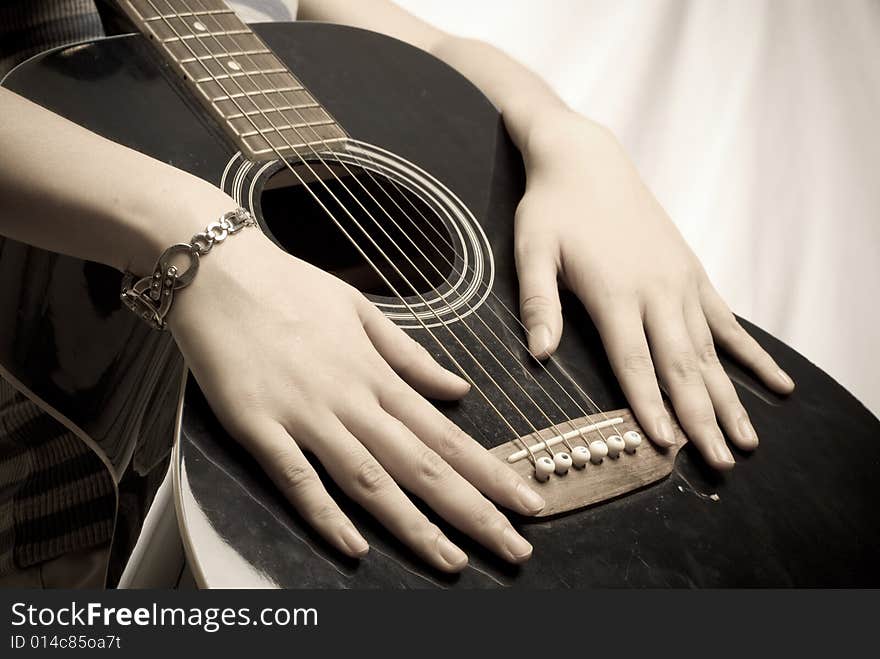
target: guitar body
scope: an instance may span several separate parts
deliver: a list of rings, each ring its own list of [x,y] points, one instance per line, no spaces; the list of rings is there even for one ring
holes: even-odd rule
[[[119,275],[105,268],[6,241],[0,242],[0,364],[15,383],[94,444],[118,475],[160,467],[176,435],[174,465],[181,527],[192,568],[201,585],[323,588],[673,586],[792,585],[879,586],[880,515],[874,503],[880,455],[880,422],[829,376],[777,340],[746,322],[745,326],[799,384],[791,398],[779,398],[734,364],[724,362],[763,442],[754,456],[739,455],[735,471],[722,476],[707,469],[691,446],[664,455],[644,443],[636,452],[560,477],[584,494],[579,501],[595,504],[534,520],[513,519],[535,550],[532,561],[521,567],[508,566],[451,529],[443,527],[472,556],[468,569],[452,578],[430,570],[324,478],[373,549],[361,562],[345,560],[321,541],[291,510],[254,463],[221,429],[167,335],[150,330],[119,303]],[[513,247],[513,213],[525,186],[521,158],[504,131],[500,116],[480,92],[447,66],[406,44],[372,33],[329,24],[260,24],[254,29],[358,142],[339,157],[367,167],[386,157],[388,178],[421,193],[429,189],[438,193],[438,208],[450,210],[438,226],[451,238],[444,277],[418,292],[403,290],[411,304],[451,292],[468,302],[443,327],[426,302],[423,317],[454,358],[467,367],[472,352],[487,370],[474,378],[488,390],[493,380],[507,383],[511,400],[499,399],[500,417],[474,392],[442,411],[490,450],[513,439],[504,418],[523,436],[538,428],[582,417],[586,403],[578,396],[547,396],[564,376],[551,365],[549,373],[525,357],[521,329],[506,311],[518,307]],[[277,196],[279,163],[249,163],[239,155],[141,36],[124,36],[59,50],[32,60],[12,72],[3,85],[98,133],[220,185],[256,213],[263,229],[290,252],[343,271],[335,228]],[[565,299],[565,331],[557,358],[595,404],[588,413],[623,411],[626,405],[591,321],[574,299]],[[660,472],[595,503],[589,489],[614,469],[634,469],[640,456],[651,456]],[[363,290],[444,364],[453,365],[428,332],[403,313],[397,300],[372,283]],[[495,360],[479,341],[495,346]]]

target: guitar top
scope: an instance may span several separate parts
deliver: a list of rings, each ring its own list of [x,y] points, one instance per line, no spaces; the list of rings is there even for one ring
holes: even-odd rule
[[[471,374],[484,391],[501,381],[511,383],[489,405],[475,393],[439,409],[498,457],[522,473],[549,501],[543,517],[513,521],[535,548],[531,562],[512,568],[442,523],[442,527],[472,558],[464,573],[453,577],[430,570],[339,491],[319,468],[322,479],[373,548],[361,562],[348,561],[325,544],[296,516],[250,457],[225,434],[168,338],[143,326],[118,303],[118,273],[8,241],[0,242],[0,365],[17,383],[98,445],[114,468],[148,470],[158,465],[176,436],[174,467],[181,527],[193,571],[202,586],[358,587],[485,587],[813,585],[879,585],[880,515],[873,503],[880,457],[880,422],[828,376],[785,345],[744,321],[744,325],[799,384],[791,398],[779,398],[730,361],[722,359],[763,443],[725,476],[707,469],[677,428],[678,446],[660,452],[643,439],[607,362],[601,342],[587,315],[574,300],[564,300],[565,330],[556,361],[543,366],[528,358],[516,316],[517,287],[513,257],[513,214],[525,184],[522,165],[497,112],[469,82],[430,55],[378,34],[331,25],[300,23],[254,26],[264,71],[278,71],[274,91],[297,87],[297,103],[313,111],[302,123],[322,132],[316,141],[300,140],[287,109],[259,106],[267,91],[209,89],[194,67],[199,53],[160,59],[146,37],[131,35],[53,51],[14,70],[3,85],[107,137],[214,182],[252,210],[264,231],[283,248],[355,283],[389,316],[450,368],[481,350],[483,370]],[[339,235],[365,218],[339,228],[323,218],[295,179],[305,172],[287,166],[281,159],[311,161],[315,179],[331,174],[393,198],[423,238],[376,278]],[[246,124],[247,117],[268,113],[294,127],[273,132],[266,124]],[[386,237],[367,257],[385,252],[399,235],[387,224]],[[174,31],[157,36],[170,50],[188,40]],[[425,281],[395,297],[394,291],[425,271]],[[432,337],[445,332],[454,339],[441,349]]]

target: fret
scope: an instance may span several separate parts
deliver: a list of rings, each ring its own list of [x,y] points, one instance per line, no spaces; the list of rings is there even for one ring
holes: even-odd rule
[[[269,110],[254,110],[242,113],[240,112],[224,117],[229,120],[244,118],[254,115],[260,115],[264,113],[283,112],[297,110],[307,110],[321,107],[317,102],[298,105],[292,105],[277,107],[275,107]]]
[[[186,0],[186,2],[175,2],[168,0],[128,0],[127,4],[133,8],[139,21],[148,24],[185,20],[190,24],[203,17],[208,21],[215,21],[240,22],[235,13],[231,8],[222,3],[214,7],[208,7],[199,0]]]
[[[232,13],[217,15],[203,21],[192,18],[187,19],[176,17],[147,23],[146,27],[155,34],[160,41],[171,41],[177,39],[183,39],[202,38],[211,39],[215,36],[234,34],[248,34],[252,32]]]
[[[225,2],[214,0],[130,0],[126,3],[132,7],[140,18],[145,21],[166,15],[175,16],[185,15],[192,12],[195,7],[200,12],[218,13],[231,11]]]
[[[305,122],[297,124],[273,125],[264,129],[260,129],[239,133],[239,137],[245,138],[257,135],[263,135],[274,132],[278,132],[283,133],[288,131],[295,132],[300,139],[302,136],[301,131],[306,130],[311,134],[312,129],[323,126],[332,124],[335,122],[331,119],[320,122]]]
[[[210,16],[220,14],[235,14],[231,9],[216,9],[214,10],[190,11],[186,11],[173,14],[164,14],[152,16],[143,20],[148,23],[155,21],[163,21],[176,18]]]
[[[230,55],[223,55],[222,57],[214,56],[204,58],[197,61],[183,62],[179,63],[187,75],[197,82],[202,82],[250,75],[259,77],[263,75],[289,73],[288,69],[272,54],[267,54],[237,58]]]
[[[259,49],[232,51],[224,52],[221,54],[226,57],[239,57],[246,56],[251,57],[257,55],[272,54],[270,50],[263,48],[257,48]],[[218,55],[213,54],[196,57],[188,57],[179,59],[178,62],[182,64],[194,63],[200,60],[215,59]]]
[[[120,0],[119,5],[145,35],[151,38],[163,56],[195,91],[206,108],[224,128],[248,159],[261,160],[273,157],[276,151],[298,151],[348,138],[346,133],[289,70],[222,0],[148,0]]]
[[[333,123],[333,119],[320,107],[292,111],[262,110],[257,114],[236,118],[227,118],[227,122],[239,136],[245,137],[260,133],[297,128],[307,128],[311,126],[319,126]]]
[[[195,57],[199,61],[209,60],[224,56],[228,53],[250,50],[267,50],[265,46],[256,35],[251,32],[247,34],[221,36],[214,39],[189,39],[182,41],[176,41],[164,42],[162,45],[178,63],[184,60],[191,60]]]
[[[241,72],[229,74],[222,74],[215,76],[208,76],[201,78],[194,79],[194,82],[199,83],[205,83],[211,81],[217,81],[238,78],[246,76],[250,77],[255,76],[286,73],[286,68],[279,68],[277,69],[261,70]]]
[[[223,0],[139,0],[146,2],[152,2],[152,4],[164,11],[168,11],[169,13],[180,14],[190,10],[196,5],[199,10],[215,11],[226,10],[230,9],[228,3]]]
[[[233,30],[205,33],[189,34],[177,35],[161,39],[162,43],[166,43],[178,41],[184,41],[192,39],[201,39],[209,37],[215,37],[250,34],[250,31],[246,29],[233,29]]]
[[[235,101],[226,99],[209,99],[222,115],[224,120],[235,118],[242,113],[249,115],[256,115],[289,106],[311,105],[315,106],[319,105],[307,90],[302,88],[295,91],[288,91],[281,93],[267,90],[265,94],[261,94],[237,98]]]
[[[240,98],[241,94],[252,95],[273,92],[280,92],[301,90],[303,86],[288,72],[274,73],[259,77],[243,77],[230,80],[215,80],[211,79],[197,83],[200,90],[213,101],[228,98],[234,100]]]
[[[167,8],[168,3],[161,1],[157,2],[153,0],[152,4],[149,0],[130,0],[128,3],[134,10],[139,18],[145,21],[160,14],[162,8]]]
[[[187,76],[197,82],[204,82],[245,76],[249,75],[262,78],[261,83],[266,83],[264,76],[286,73],[292,79],[293,77],[285,66],[272,55],[264,55],[245,58],[237,58],[224,56],[221,58],[213,57],[194,62],[180,63],[181,68]]]
[[[227,99],[238,99],[244,97],[250,97],[259,94],[277,92],[277,93],[299,91],[305,89],[298,85],[297,87],[279,88],[280,89],[262,90],[247,92],[237,93],[229,95],[224,95],[212,98],[212,102],[215,102]]]
[[[211,37],[215,34],[224,34],[232,32],[238,34],[250,33],[249,29],[243,24],[232,11],[221,14],[215,14],[202,19],[192,16],[185,18],[178,16],[171,16],[167,18],[157,17],[155,20],[143,23],[161,40],[172,40],[178,38]]]
[[[348,137],[334,137],[322,141],[302,142],[281,145],[274,148],[266,146],[261,148],[257,148],[253,152],[257,157],[267,156],[274,157],[279,152],[283,155],[288,151],[303,153],[309,153],[311,149],[318,150],[324,148],[333,143],[345,141]]]
[[[301,138],[295,140],[286,140],[276,133],[258,137],[244,138],[244,142],[248,143],[254,154],[259,156],[266,155],[274,155],[278,151],[282,152],[291,150],[308,153],[313,149],[317,151],[332,143],[348,139],[344,136],[340,137],[338,131],[317,139],[304,142]]]

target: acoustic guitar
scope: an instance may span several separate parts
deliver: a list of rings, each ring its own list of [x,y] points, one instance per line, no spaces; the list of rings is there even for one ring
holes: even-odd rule
[[[721,476],[705,467],[678,427],[676,447],[662,451],[649,442],[628,409],[590,319],[574,299],[564,299],[565,332],[557,356],[542,364],[529,357],[517,311],[517,283],[513,258],[513,214],[524,188],[523,165],[493,105],[461,75],[423,51],[376,33],[340,26],[310,23],[245,25],[219,0],[125,0],[118,3],[137,33],[56,49],[15,68],[3,85],[100,134],[211,181],[252,211],[264,233],[286,250],[354,284],[449,369],[462,370],[475,385],[463,401],[439,406],[448,417],[533,484],[549,503],[540,518],[513,520],[536,550],[525,566],[510,566],[444,525],[444,530],[471,555],[464,573],[449,577],[427,567],[321,475],[373,548],[361,562],[344,558],[319,539],[288,506],[249,456],[222,430],[169,337],[142,324],[119,300],[120,275],[105,267],[6,241],[0,243],[0,362],[3,374],[88,442],[116,474],[145,474],[166,461],[171,444],[179,521],[193,572],[200,586],[363,587],[517,587],[797,585],[880,585],[876,472],[880,464],[880,422],[829,376],[777,340],[745,321],[744,326],[799,383],[792,397],[779,398],[726,358],[724,362],[763,442],[754,456],[740,455],[735,471]],[[232,349],[248,349],[230,336]]]

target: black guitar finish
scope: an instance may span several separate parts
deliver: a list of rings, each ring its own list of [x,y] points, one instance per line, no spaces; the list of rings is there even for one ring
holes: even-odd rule
[[[191,378],[188,384],[180,424],[179,465],[187,491],[183,506],[197,506],[209,522],[210,532],[269,582],[288,587],[338,587],[515,586],[549,588],[587,586],[880,585],[876,556],[880,538],[874,475],[880,464],[880,422],[826,374],[774,338],[746,323],[748,329],[799,383],[790,399],[777,398],[734,364],[724,361],[763,441],[754,456],[739,455],[737,469],[724,477],[708,471],[690,446],[680,454],[673,475],[659,484],[589,509],[539,521],[516,519],[516,524],[535,547],[534,559],[520,569],[505,565],[451,529],[446,529],[472,556],[469,568],[453,578],[428,570],[366,514],[331,488],[374,549],[359,564],[342,559],[313,534],[280,498],[250,458],[224,434]],[[516,284],[512,250],[512,215],[523,189],[523,168],[495,110],[479,92],[450,68],[418,50],[373,33],[327,25],[298,23],[257,26],[257,32],[353,136],[405,157],[436,176],[466,203],[484,228],[494,254],[494,293],[509,307],[516,310]],[[181,360],[167,338],[143,327],[118,304],[118,275],[101,268],[6,241],[0,244],[0,319],[0,362],[22,383],[91,435],[122,469],[136,437],[137,456],[150,456],[134,468],[149,468],[168,448]],[[62,50],[19,67],[4,84],[99,133],[217,183],[233,153],[221,135],[172,78],[143,38],[130,36]],[[566,329],[558,357],[603,410],[626,406],[592,325],[578,304],[566,300]],[[525,358],[523,349],[487,308],[510,320],[491,297],[480,315],[521,359],[503,363],[556,420],[581,415],[568,398],[557,397],[566,415],[555,409],[536,383],[552,391],[552,382]],[[443,411],[489,448],[511,438],[503,424],[474,393]],[[460,323],[452,326],[499,382],[506,375]],[[465,367],[469,358],[443,330],[436,333]],[[498,405],[523,434],[529,427],[505,401]],[[445,358],[424,330],[412,334],[443,362]],[[473,318],[466,323],[489,345],[495,339]],[[535,410],[527,410],[531,422],[542,428],[549,424]],[[195,560],[199,562],[198,533],[188,528]],[[488,379],[477,377],[479,385],[492,389]],[[524,395],[513,398],[525,410]]]

